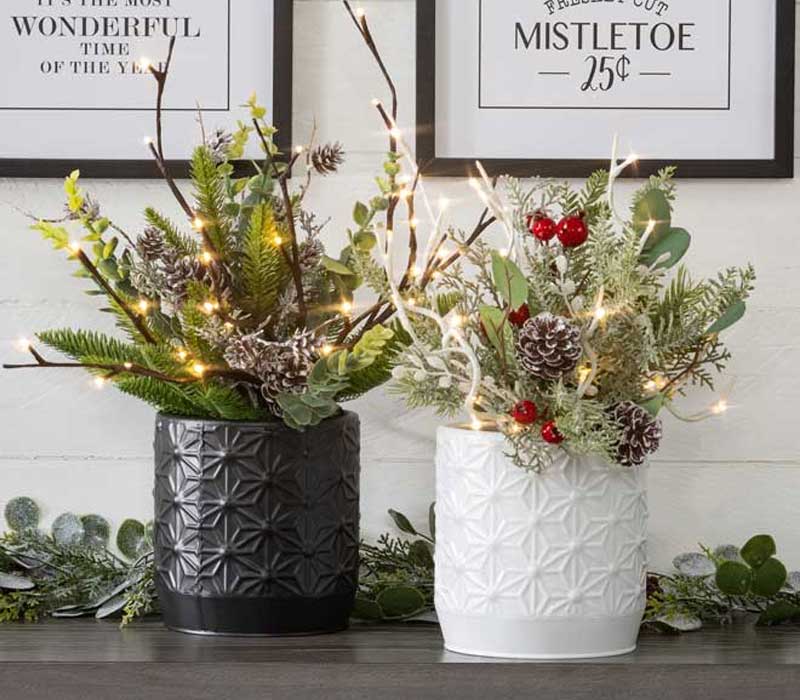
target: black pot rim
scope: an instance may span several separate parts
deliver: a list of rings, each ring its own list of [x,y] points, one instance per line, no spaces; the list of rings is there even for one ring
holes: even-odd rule
[[[274,429],[281,428],[294,432],[306,432],[304,431],[298,431],[288,426],[282,421],[278,419],[267,421],[238,421],[223,419],[218,419],[184,416],[160,412],[156,414],[156,420],[160,419],[178,422],[197,423],[209,425],[227,425],[261,427]],[[311,426],[306,430],[312,430],[327,425],[331,425],[338,421],[360,417],[357,413],[343,409],[340,413],[324,420],[316,426]]]

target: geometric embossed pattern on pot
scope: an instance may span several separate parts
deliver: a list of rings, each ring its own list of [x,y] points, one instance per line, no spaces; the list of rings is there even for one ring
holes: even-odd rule
[[[359,530],[359,420],[353,413],[345,413],[303,433],[294,431],[279,423],[256,424],[157,417],[155,440],[155,541],[157,582],[161,588],[184,596],[269,599],[320,598],[354,594],[357,585]]]
[[[596,618],[640,618],[645,606],[647,521],[646,469],[622,469],[590,457],[570,457],[564,450],[543,474],[532,474],[517,468],[504,453],[507,449],[502,434],[441,428],[437,451],[437,488],[436,607],[440,613],[483,618],[526,620],[556,620]]]

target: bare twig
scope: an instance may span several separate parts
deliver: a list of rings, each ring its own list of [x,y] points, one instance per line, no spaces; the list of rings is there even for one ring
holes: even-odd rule
[[[163,132],[163,100],[173,56],[176,39],[171,37],[167,58],[163,70],[153,65],[148,66],[157,83],[156,116],[156,137],[155,144],[152,140],[148,140],[148,147],[164,179],[176,200],[187,216],[190,222],[194,226],[197,216],[195,211],[183,194],[169,171],[164,153]],[[217,253],[216,249],[209,235],[203,228],[199,226],[199,232],[203,238],[204,244],[210,252]]]
[[[292,168],[296,163],[300,153],[295,152],[292,156],[283,172],[279,171],[277,165],[271,155],[268,141],[257,120],[253,118],[253,124],[265,150],[265,155],[268,167],[272,169],[279,184],[285,209],[286,222],[289,229],[290,241],[292,252],[291,256],[281,247],[282,252],[290,267],[295,285],[299,314],[298,322],[301,327],[306,325],[307,318],[307,308],[302,278],[302,272],[299,261],[299,248],[292,197],[289,191],[288,180]]]
[[[128,305],[99,271],[82,249],[74,253],[76,258],[89,273],[93,279],[104,291],[120,308],[131,321],[136,329],[147,343],[152,344],[156,344],[157,342],[143,318],[132,309]]]
[[[156,379],[163,382],[176,385],[188,385],[201,383],[207,379],[218,378],[228,379],[240,383],[245,383],[259,386],[263,383],[256,377],[245,372],[226,369],[204,368],[202,376],[192,377],[174,377],[135,363],[112,364],[96,363],[64,362],[54,362],[46,360],[32,345],[28,350],[37,362],[29,364],[4,364],[3,368],[8,370],[31,369],[81,369],[107,373],[106,379],[125,374]]]

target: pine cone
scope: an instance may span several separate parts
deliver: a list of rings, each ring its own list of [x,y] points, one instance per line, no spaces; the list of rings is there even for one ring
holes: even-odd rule
[[[149,226],[137,240],[136,245],[137,251],[143,260],[147,262],[152,262],[158,260],[164,255],[165,249],[165,242],[163,234],[160,230],[155,227]]]
[[[282,412],[276,401],[278,396],[285,393],[301,394],[306,392],[308,381],[308,377],[317,359],[317,355],[309,334],[304,334],[298,332],[293,339],[285,343],[279,343],[273,344],[273,357],[268,372],[263,375],[262,395],[275,415],[281,416]]]
[[[274,415],[279,417],[283,414],[277,403],[277,396],[286,393],[304,393],[307,387],[308,376],[318,357],[312,334],[297,332],[291,340],[283,342],[264,341],[260,332],[235,339],[225,352],[225,359],[231,368],[246,371],[256,375],[262,380],[261,394],[267,405]]]
[[[325,253],[325,249],[322,243],[316,238],[304,240],[298,247],[298,265],[300,266],[301,272],[305,274],[314,272],[319,266]]]
[[[641,466],[646,460],[647,456],[656,452],[659,448],[663,433],[661,421],[653,417],[643,408],[631,402],[624,402],[611,407],[608,412],[611,419],[619,428],[621,432],[621,437],[617,449],[616,459],[620,465],[628,467]]]
[[[343,146],[338,142],[316,147],[311,154],[311,162],[313,167],[320,175],[324,176],[338,172],[339,167],[344,163],[344,151]]]
[[[232,135],[223,129],[219,128],[206,140],[206,145],[211,153],[213,159],[216,164],[224,163],[228,157],[228,151],[234,140]]]
[[[517,357],[523,368],[537,378],[552,381],[556,381],[575,370],[582,354],[580,329],[564,318],[547,313],[543,313],[525,323],[519,333],[517,344]]]
[[[200,260],[191,256],[178,256],[172,257],[168,256],[163,259],[166,286],[163,294],[177,305],[185,301],[189,283],[195,281],[203,281],[206,275],[206,268]]]

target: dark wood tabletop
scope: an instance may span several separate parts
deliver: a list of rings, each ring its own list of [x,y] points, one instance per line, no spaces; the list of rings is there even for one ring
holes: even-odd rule
[[[5,700],[96,700],[133,700],[158,698],[204,700],[281,700],[374,698],[378,700],[444,698],[455,700],[535,699],[706,700],[800,700],[800,627],[762,629],[743,624],[724,628],[716,627],[678,637],[643,633],[638,651],[628,656],[580,662],[530,663],[476,658],[444,652],[439,628],[431,625],[358,626],[337,635],[283,639],[190,636],[168,631],[157,621],[139,623],[121,631],[114,623],[80,620],[0,627],[0,699]]]

